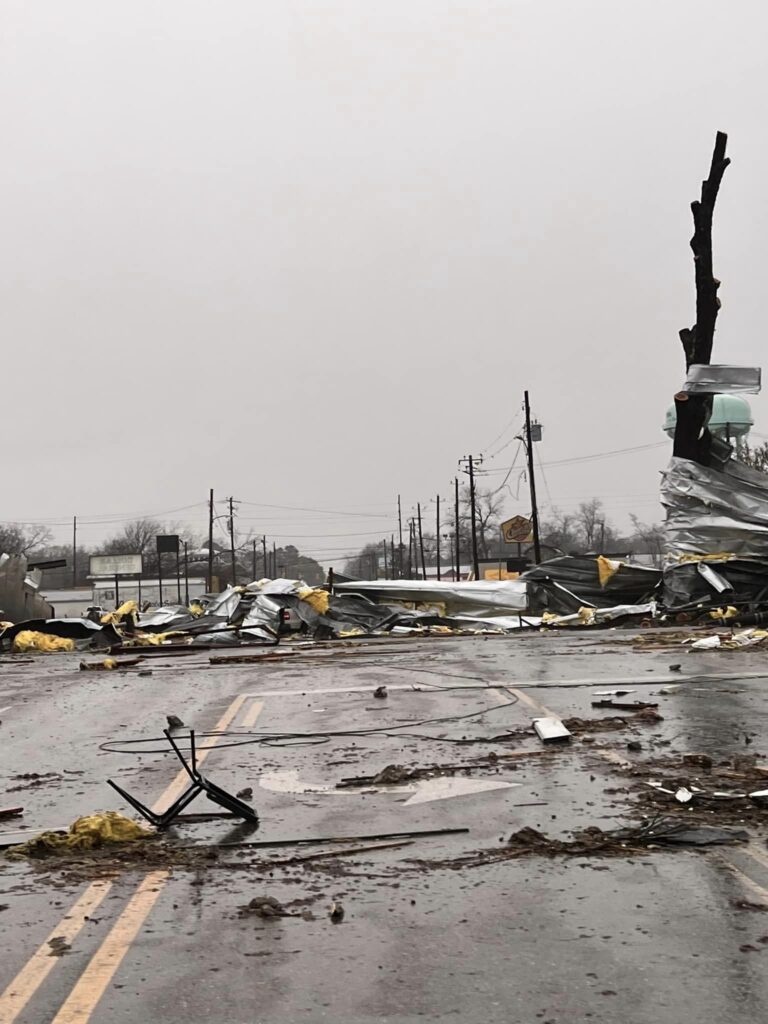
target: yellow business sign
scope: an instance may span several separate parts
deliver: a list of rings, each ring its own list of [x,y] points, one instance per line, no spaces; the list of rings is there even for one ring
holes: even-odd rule
[[[501,524],[501,529],[503,541],[508,544],[525,543],[532,541],[532,527],[531,520],[525,517],[518,515],[506,521]]]

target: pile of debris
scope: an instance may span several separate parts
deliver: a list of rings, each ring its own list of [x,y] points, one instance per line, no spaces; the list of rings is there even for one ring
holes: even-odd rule
[[[137,649],[194,647],[273,646],[290,635],[320,640],[377,635],[411,635],[415,633],[497,633],[519,628],[523,624],[537,625],[540,620],[524,621],[526,585],[491,582],[444,584],[451,593],[412,581],[390,582],[386,591],[382,580],[379,597],[392,596],[386,603],[376,603],[369,594],[374,584],[341,584],[338,594],[309,586],[300,580],[258,580],[246,586],[230,587],[218,594],[203,595],[189,606],[167,605],[142,614],[133,600],[97,619],[39,619],[6,625],[0,634],[0,651],[14,653],[98,650],[120,653]]]

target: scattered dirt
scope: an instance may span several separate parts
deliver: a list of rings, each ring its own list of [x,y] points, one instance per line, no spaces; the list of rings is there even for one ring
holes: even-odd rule
[[[407,769],[400,765],[392,764],[387,766],[381,771],[373,777],[373,784],[398,784],[412,779],[418,771],[418,769]]]
[[[56,773],[51,772],[49,773],[38,773],[31,772],[27,773],[24,773],[12,775],[11,778],[14,781],[21,781],[38,780],[50,778],[59,778],[60,776]]]
[[[20,775],[12,776],[12,780],[25,780],[17,785],[7,788],[4,792],[9,793],[32,789],[46,785],[53,782],[62,780],[62,776],[55,773],[46,773],[42,774],[32,773],[26,773]]]
[[[455,870],[499,862],[531,855],[551,857],[564,856],[627,856],[647,848],[647,841],[633,843],[629,840],[617,838],[616,834],[602,831],[599,827],[588,828],[577,834],[573,840],[566,841],[553,839],[533,828],[525,827],[511,835],[504,846],[473,851],[455,858],[439,860],[409,859],[408,863],[415,864],[423,868],[446,868]]]
[[[683,817],[692,824],[727,825],[760,827],[768,824],[768,808],[746,796],[750,791],[768,789],[765,767],[758,763],[761,759],[760,755],[738,755],[718,761],[706,754],[693,753],[652,757],[623,766],[616,766],[615,772],[636,781],[630,790],[633,803],[642,814],[649,816],[661,813],[670,817]],[[697,788],[705,791],[686,803],[679,803],[673,795],[680,787],[693,791]],[[665,793],[646,785],[651,780],[659,782],[673,793]],[[732,798],[712,796],[716,793],[733,794]]]
[[[687,766],[699,767],[707,770],[713,768],[713,759],[709,756],[705,754],[695,753],[691,753],[682,755],[682,762]]]
[[[743,911],[752,912],[768,912],[768,905],[756,903],[746,900],[733,900],[731,905],[735,908]]]
[[[623,717],[616,716],[596,719],[586,719],[575,717],[563,719],[563,725],[572,733],[576,735],[584,733],[604,732],[622,730],[637,724],[648,725],[654,725],[663,720],[663,716],[650,707]]]
[[[269,896],[254,897],[249,903],[239,908],[238,912],[238,916],[243,917],[254,915],[267,919],[279,917],[294,916],[276,898]]]

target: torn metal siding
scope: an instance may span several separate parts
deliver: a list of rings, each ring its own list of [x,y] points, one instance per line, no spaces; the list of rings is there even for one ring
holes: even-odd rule
[[[757,367],[743,367],[720,364],[693,364],[689,367],[685,383],[681,390],[689,394],[740,394],[745,393],[758,394],[761,389],[761,369]]]
[[[673,457],[663,476],[660,498],[668,513],[664,529],[670,560],[675,562],[682,556],[726,554],[768,561],[768,474],[762,473],[733,460],[726,462],[722,470],[704,466],[692,461]]]

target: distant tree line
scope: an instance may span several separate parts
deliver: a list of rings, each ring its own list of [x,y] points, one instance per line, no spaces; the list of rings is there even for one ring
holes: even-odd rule
[[[540,533],[543,557],[549,558],[564,554],[604,553],[609,554],[641,554],[649,556],[654,565],[660,565],[663,557],[663,535],[661,523],[642,523],[637,516],[631,515],[632,530],[625,534],[619,532],[609,518],[600,498],[580,503],[576,511],[569,512],[553,509],[540,520]],[[502,542],[500,524],[506,517],[501,494],[489,490],[477,490],[476,495],[476,528],[479,559],[506,559],[517,553],[516,547]],[[343,571],[348,575],[360,578],[384,574],[384,539],[368,544],[346,560]],[[466,487],[460,492],[458,526],[461,560],[464,565],[471,561],[472,539],[470,489]],[[445,526],[441,530],[441,565],[447,571],[454,560],[456,524],[455,508],[446,509]],[[411,539],[410,524],[406,523],[402,553],[403,575],[409,578],[418,578],[422,566],[417,537],[415,549]],[[425,565],[434,567],[436,559],[435,531],[425,530],[422,522]],[[388,538],[386,545],[389,577],[393,576],[392,558],[398,571],[400,559],[398,537],[393,550]],[[522,553],[532,557],[531,545],[522,544]]]
[[[73,579],[73,544],[53,544],[50,528],[22,524],[6,524],[0,527],[0,552],[23,555],[37,561],[66,559],[66,568],[46,570],[44,581],[46,588],[57,589],[89,585],[89,559],[91,555],[108,554],[142,554],[145,577],[154,577],[158,571],[156,536],[167,534],[179,536],[181,559],[186,541],[189,577],[206,577],[208,572],[208,540],[181,523],[142,518],[131,521],[110,538],[95,546],[77,544],[77,573]],[[325,580],[324,568],[315,560],[303,554],[293,545],[277,548],[273,555],[271,544],[268,551],[267,569],[274,562],[277,574],[292,578],[301,578],[313,586]],[[238,584],[248,583],[255,579],[265,576],[261,538],[250,533],[244,537],[236,537],[235,566]],[[213,571],[222,587],[233,580],[231,549],[226,541],[213,540]],[[175,560],[172,555],[163,555],[163,573],[175,572]],[[254,562],[254,539],[256,543],[256,557]]]

